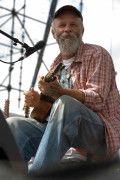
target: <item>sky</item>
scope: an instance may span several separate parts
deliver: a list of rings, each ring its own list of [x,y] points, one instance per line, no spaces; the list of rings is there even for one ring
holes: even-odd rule
[[[120,24],[119,20],[120,14],[120,0],[83,0],[83,7],[82,12],[84,20],[84,25],[85,31],[83,37],[83,42],[88,43],[100,45],[106,49],[112,56],[116,72],[116,80],[119,91],[120,89],[120,40],[119,36],[120,28]],[[46,27],[45,22],[47,22],[51,0],[31,0],[30,2],[26,1],[26,15],[36,19],[42,22],[42,23],[26,18],[25,22],[25,26],[30,36],[32,41],[35,43],[43,39],[45,28]],[[20,80],[21,79],[22,90],[29,90],[34,73],[37,61],[38,54],[34,52],[34,54],[27,58],[22,62],[22,78],[20,73],[21,69],[21,63],[16,63],[13,67],[12,73],[11,80],[12,87],[19,88]],[[49,36],[43,57],[43,60],[49,69],[52,62],[59,52],[58,46],[50,33]],[[10,94],[10,111],[14,112],[17,111],[21,113],[24,103],[24,97],[23,92],[19,94],[17,90],[12,90]],[[4,64],[0,62],[0,84],[2,83],[7,86],[10,78],[6,78],[9,72],[9,65]],[[80,0],[59,0],[57,5],[56,10],[60,7],[64,5],[69,4],[73,5],[80,9]],[[1,18],[0,24],[0,29],[4,31],[9,34],[11,33],[12,20],[8,21],[5,25],[2,25],[8,17]],[[15,20],[14,37],[22,41],[21,36],[22,30],[20,23],[17,18]],[[10,52],[10,48],[0,45],[0,57],[4,60],[10,62],[10,57],[5,56]],[[0,108],[3,109],[5,100],[8,96],[7,92],[4,88],[0,87]],[[13,0],[0,0],[0,6],[3,6],[9,9],[12,9]],[[0,34],[0,42],[10,44],[11,40]],[[38,75],[46,75],[47,70],[43,63],[42,64]],[[23,1],[16,0],[16,10],[20,9],[23,5]],[[31,42],[27,36],[25,36],[24,42],[31,46],[32,46]],[[0,17],[9,12],[5,10],[0,9]],[[13,56],[13,61],[17,60],[22,54],[17,54]],[[21,99],[20,106],[18,105],[18,101],[19,95]],[[37,85],[37,81],[34,89],[38,90]],[[17,44],[17,48],[21,48],[21,46]],[[23,10],[20,10],[20,13],[23,13]],[[13,51],[18,52],[18,49]],[[21,15],[20,19],[23,20]],[[49,45],[53,43],[53,45]]]

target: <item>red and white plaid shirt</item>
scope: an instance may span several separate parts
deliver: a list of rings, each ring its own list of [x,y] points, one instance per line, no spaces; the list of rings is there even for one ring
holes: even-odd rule
[[[107,149],[107,153],[108,157],[109,157],[117,152],[120,147],[120,95],[116,85],[115,76],[115,72],[113,63],[112,59],[110,55],[105,49],[100,46],[97,45],[87,44],[82,43],[82,44],[76,53],[75,58],[71,66],[71,76],[72,78],[73,88],[76,89],[82,90],[85,94],[85,100],[84,104],[88,107],[90,108],[98,114],[103,121],[105,125],[105,130]],[[61,54],[59,54],[53,63],[51,67],[52,68],[54,68],[58,63],[62,61]]]

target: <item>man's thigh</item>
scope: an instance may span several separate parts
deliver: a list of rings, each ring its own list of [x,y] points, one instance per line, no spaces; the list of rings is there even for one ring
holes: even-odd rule
[[[77,114],[75,119],[74,119],[69,123],[67,125],[64,129],[64,133],[68,136],[68,138],[70,141],[71,146],[79,149],[84,150],[88,152],[93,154],[104,155],[106,154],[106,150],[105,133],[105,128],[104,124],[98,115],[92,110],[88,108],[83,104],[82,103],[77,101],[75,102],[73,101],[73,108],[75,107],[74,104],[75,103],[77,103],[78,111],[78,116]]]

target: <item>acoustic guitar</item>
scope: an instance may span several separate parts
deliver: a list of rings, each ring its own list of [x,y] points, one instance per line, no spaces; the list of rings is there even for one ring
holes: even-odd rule
[[[38,121],[44,123],[46,122],[46,118],[47,118],[50,112],[52,106],[54,102],[54,99],[52,97],[44,95],[42,92],[40,95],[40,101],[37,103],[32,111],[30,116]],[[49,83],[49,82],[53,81],[52,82],[56,80],[56,76],[54,76],[66,66],[61,65],[63,64],[61,63],[59,63],[55,69],[51,71],[49,71],[47,75],[46,75],[44,80]]]

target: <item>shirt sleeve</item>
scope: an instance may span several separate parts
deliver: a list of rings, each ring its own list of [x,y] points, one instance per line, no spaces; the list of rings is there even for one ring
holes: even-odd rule
[[[88,74],[87,78],[86,87],[84,90],[82,89],[85,95],[85,99],[84,104],[95,111],[101,111],[105,106],[106,100],[112,87],[112,81],[113,81],[115,76],[115,72],[111,56],[109,54],[105,49],[102,49],[102,51],[94,54],[90,62],[89,68],[88,70]]]

